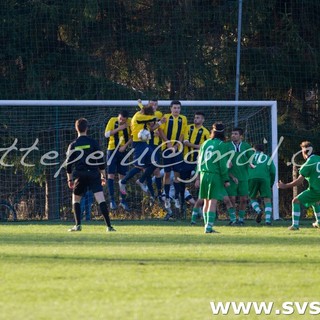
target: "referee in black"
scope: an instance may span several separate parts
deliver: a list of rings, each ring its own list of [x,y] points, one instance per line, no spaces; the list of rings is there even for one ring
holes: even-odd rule
[[[81,231],[81,217],[80,200],[85,193],[89,188],[94,194],[95,198],[98,203],[106,224],[107,226],[107,231],[116,231],[111,225],[109,214],[104,195],[102,185],[105,185],[106,181],[106,177],[104,155],[99,146],[99,143],[95,140],[87,136],[88,126],[88,121],[84,118],[80,118],[75,123],[75,128],[78,135],[77,139],[70,144],[68,148],[66,165],[67,173],[68,187],[73,190],[72,200],[75,222],[75,226],[67,231]]]

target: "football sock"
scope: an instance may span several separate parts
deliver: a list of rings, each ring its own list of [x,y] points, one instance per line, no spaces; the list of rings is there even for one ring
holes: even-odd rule
[[[161,196],[162,192],[162,178],[160,177],[155,177],[155,182],[158,194],[158,196]]]
[[[167,199],[170,198],[170,194],[169,196],[170,192],[170,184],[166,184],[164,185],[165,195]]]
[[[312,206],[316,220],[319,224],[320,222],[320,205],[316,204]]]
[[[238,212],[239,217],[239,221],[242,221],[243,223],[245,215],[245,210],[239,210],[239,214]]]
[[[155,166],[151,164],[147,167],[142,175],[139,180],[142,184],[143,183],[150,177],[151,177],[152,174],[156,168]]]
[[[196,223],[196,220],[199,214],[200,210],[200,208],[193,208],[192,212],[191,221],[191,222]]]
[[[110,221],[108,209],[105,201],[104,201],[99,204],[99,205],[102,216],[103,215],[105,222],[109,228],[110,226],[111,228],[111,223]]]
[[[107,183],[109,193],[110,199],[110,200],[114,201],[114,179],[112,179],[108,178]]]
[[[152,178],[151,176],[148,176],[146,179],[147,184],[150,195],[154,198],[155,196],[153,187]]]
[[[250,199],[250,204],[257,214],[258,214],[262,211],[261,210],[259,206],[259,204],[256,199],[252,199],[251,201]]]
[[[294,203],[292,205],[292,225],[297,228],[299,227],[300,211],[300,204]]]
[[[74,204],[73,202],[73,207],[75,223],[77,225],[81,225],[81,207],[79,202],[75,202]]]
[[[208,224],[207,223],[207,219],[208,221],[207,217],[209,215],[205,212],[203,212],[203,215],[204,225]]]
[[[235,222],[236,220],[236,218],[235,209],[232,207],[227,210],[229,215],[230,221]]]
[[[265,219],[266,223],[271,223],[272,211],[272,203],[270,202],[266,202],[265,205]]]
[[[173,185],[174,185],[175,195],[175,199],[179,198],[177,199],[179,199],[180,189],[180,183],[178,182],[174,182]]]
[[[214,224],[216,213],[214,212],[210,212],[210,210],[207,214],[208,219],[206,225],[206,230],[208,231],[212,230],[212,228]]]

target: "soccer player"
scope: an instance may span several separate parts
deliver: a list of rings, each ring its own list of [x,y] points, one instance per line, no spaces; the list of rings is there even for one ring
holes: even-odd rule
[[[181,166],[180,173],[180,191],[181,211],[183,211],[184,205],[184,197],[185,189],[187,181],[191,180],[192,173],[196,171],[197,161],[199,151],[200,147],[210,136],[209,130],[204,127],[203,124],[205,120],[205,116],[203,112],[199,111],[195,113],[194,118],[193,124],[188,125],[187,130],[184,136],[184,161]],[[195,224],[196,220],[199,215],[203,201],[197,201],[194,206],[192,212],[191,223]]]
[[[119,176],[119,180],[123,179],[126,174],[128,170],[128,166],[120,164],[127,154],[127,149],[131,142],[131,132],[130,127],[131,119],[129,116],[128,111],[124,110],[119,113],[117,117],[110,118],[105,129],[105,137],[109,139],[108,143],[107,154],[107,165],[108,179],[107,183],[109,192],[110,202],[110,210],[116,210],[117,206],[115,201],[114,190],[114,180],[116,172]],[[120,205],[124,210],[129,211],[129,207],[126,201],[126,195],[121,193],[120,194],[121,200]]]
[[[68,146],[66,165],[68,186],[73,191],[72,200],[75,222],[75,226],[68,230],[72,232],[77,231],[81,231],[81,211],[80,202],[84,193],[89,189],[94,193],[95,198],[99,205],[100,210],[107,226],[107,231],[115,231],[111,224],[102,186],[106,183],[106,176],[104,158],[103,153],[100,148],[98,142],[87,135],[88,127],[88,122],[85,118],[81,118],[76,121],[75,126],[78,135],[77,139]]]
[[[224,200],[228,210],[229,215],[234,214],[234,209],[227,193],[226,188],[230,185],[227,165],[228,161],[227,157],[222,155],[227,153],[226,143],[224,143],[225,137],[224,132],[225,128],[222,123],[214,123],[212,129],[210,139],[207,140],[201,145],[198,162],[198,171],[200,174],[197,179],[200,180],[199,198],[204,200],[204,204],[203,211],[205,219],[205,233],[211,233],[216,232],[213,228],[216,215],[217,203],[218,200]]]
[[[316,228],[319,228],[320,216],[320,156],[315,154],[313,146],[311,142],[307,141],[303,141],[300,145],[302,151],[302,155],[306,162],[302,165],[300,169],[298,178],[289,183],[284,183],[280,180],[277,185],[279,189],[286,189],[301,185],[306,179],[309,185],[307,189],[299,194],[293,198],[292,203],[292,224],[289,228],[289,230],[299,230],[299,223],[301,211],[300,205],[302,204],[306,207],[312,206],[316,220],[312,225]]]
[[[178,210],[180,208],[179,195],[180,197],[179,179],[178,181],[179,176],[180,168],[183,161],[183,148],[184,134],[187,129],[187,118],[183,115],[180,114],[181,110],[181,102],[177,100],[173,100],[170,105],[171,114],[165,114],[164,116],[166,120],[164,124],[159,128],[159,133],[162,140],[163,145],[162,152],[163,163],[165,171],[164,182],[164,189],[166,197],[165,203],[165,207],[168,211],[171,206],[169,193],[170,191],[170,171],[172,170],[175,176],[174,180],[175,196],[175,206]]]
[[[251,165],[249,169],[249,190],[250,204],[257,214],[256,221],[257,223],[261,223],[263,212],[260,207],[257,199],[258,197],[263,198],[265,215],[265,221],[266,225],[271,225],[272,209],[272,187],[274,183],[276,170],[275,166],[272,160],[269,156],[264,153],[264,145],[258,144],[254,146],[255,153],[252,157]]]
[[[140,178],[136,182],[141,188],[145,193],[149,192],[154,199],[154,193],[152,185],[152,180],[151,176],[155,169],[158,163],[152,161],[152,157],[153,151],[149,146],[147,141],[142,141],[139,137],[139,132],[142,130],[147,129],[152,131],[158,129],[166,119],[164,118],[158,121],[154,113],[153,105],[148,104],[148,105],[143,107],[140,111],[135,114],[131,121],[131,125],[132,139],[133,141],[132,146],[134,149],[134,168],[129,171],[123,179],[119,180],[120,192],[126,195],[126,183],[134,176],[142,170],[144,170],[144,172]],[[146,181],[147,182],[147,186],[143,183]]]
[[[239,198],[238,225],[244,225],[244,220],[248,199],[248,178],[249,160],[254,153],[253,149],[250,144],[243,140],[243,133],[244,133],[242,128],[237,127],[232,130],[231,135],[231,141],[227,142],[228,148],[232,153],[230,156],[231,161],[229,171],[230,181],[230,185],[227,189],[228,194],[234,208],[236,208],[236,203],[237,197]]]

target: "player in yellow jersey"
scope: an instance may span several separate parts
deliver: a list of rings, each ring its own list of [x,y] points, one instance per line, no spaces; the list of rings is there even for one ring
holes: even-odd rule
[[[142,141],[139,137],[139,132],[144,129],[152,131],[158,129],[165,119],[164,118],[158,121],[154,113],[152,105],[148,104],[135,114],[131,122],[132,141],[133,141],[132,145],[134,149],[134,168],[129,171],[123,179],[119,181],[120,191],[122,194],[126,194],[126,190],[125,186],[129,179],[130,179],[142,170],[145,170],[143,174],[136,182],[141,188],[144,192],[150,192],[152,197],[154,196],[152,185],[152,181],[151,176],[157,165],[156,161],[152,161],[153,159],[152,155],[153,151],[149,146],[147,141]],[[146,180],[148,188],[144,183]]]
[[[210,138],[210,131],[203,126],[205,116],[203,112],[197,111],[194,116],[194,123],[187,126],[187,131],[184,137],[184,161],[181,167],[180,174],[181,181],[180,182],[180,192],[181,210],[183,214],[184,204],[184,196],[186,183],[191,179],[192,172],[196,172],[197,160],[198,156],[200,147],[206,140]],[[192,211],[192,219],[191,223],[195,225],[196,219],[199,215],[203,203],[202,199],[198,199],[196,202]]]
[[[110,202],[110,209],[113,210],[117,209],[114,193],[114,181],[115,175],[117,172],[119,176],[119,180],[123,179],[126,174],[128,170],[128,166],[122,164],[122,161],[127,154],[127,148],[130,144],[132,142],[131,137],[131,131],[130,127],[131,119],[127,110],[122,110],[124,111],[119,112],[118,117],[114,117],[110,118],[105,129],[105,137],[110,140],[108,141],[107,156],[107,168],[108,178],[107,183],[109,192]],[[120,193],[121,198],[120,205],[122,207],[127,211],[129,211],[128,203],[126,203],[125,195]]]
[[[164,115],[166,121],[159,129],[159,133],[161,138],[163,142],[163,149],[162,154],[164,170],[165,170],[164,183],[164,189],[166,197],[165,204],[165,208],[169,210],[171,205],[169,191],[170,193],[170,170],[174,171],[175,204],[176,208],[180,208],[179,195],[180,195],[179,180],[178,181],[179,175],[180,167],[183,162],[183,148],[184,134],[187,129],[187,118],[183,115],[180,114],[181,110],[181,102],[177,100],[173,100],[170,105],[170,109],[171,113]]]

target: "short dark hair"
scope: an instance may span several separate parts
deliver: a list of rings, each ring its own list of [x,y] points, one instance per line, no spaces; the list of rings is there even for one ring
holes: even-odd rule
[[[144,115],[154,115],[154,110],[152,106],[152,105],[149,104],[145,106],[142,108],[142,111]]]
[[[255,144],[254,147],[255,150],[259,152],[264,152],[264,148],[265,149],[263,144]]]
[[[236,127],[232,129],[232,131],[236,131],[239,132],[240,135],[243,135],[244,131],[243,129],[239,127]]]
[[[119,116],[120,115],[125,118],[128,118],[129,116],[129,112],[127,110],[123,110],[119,112]]]
[[[158,102],[158,99],[157,98],[153,98],[148,101],[152,102]]]
[[[196,114],[194,115],[199,115],[205,117],[205,115],[202,111],[198,111],[194,113]]]
[[[309,152],[308,153],[309,156],[315,153],[315,152],[314,148],[311,142],[309,141],[302,141],[300,145],[301,149],[304,149]]]
[[[173,100],[172,102],[171,100],[170,107],[170,109],[173,105],[177,104],[181,106],[181,102],[178,100]]]
[[[88,120],[84,118],[78,118],[80,119],[76,120],[75,125],[76,130],[80,132],[81,133],[85,132],[88,128]]]

